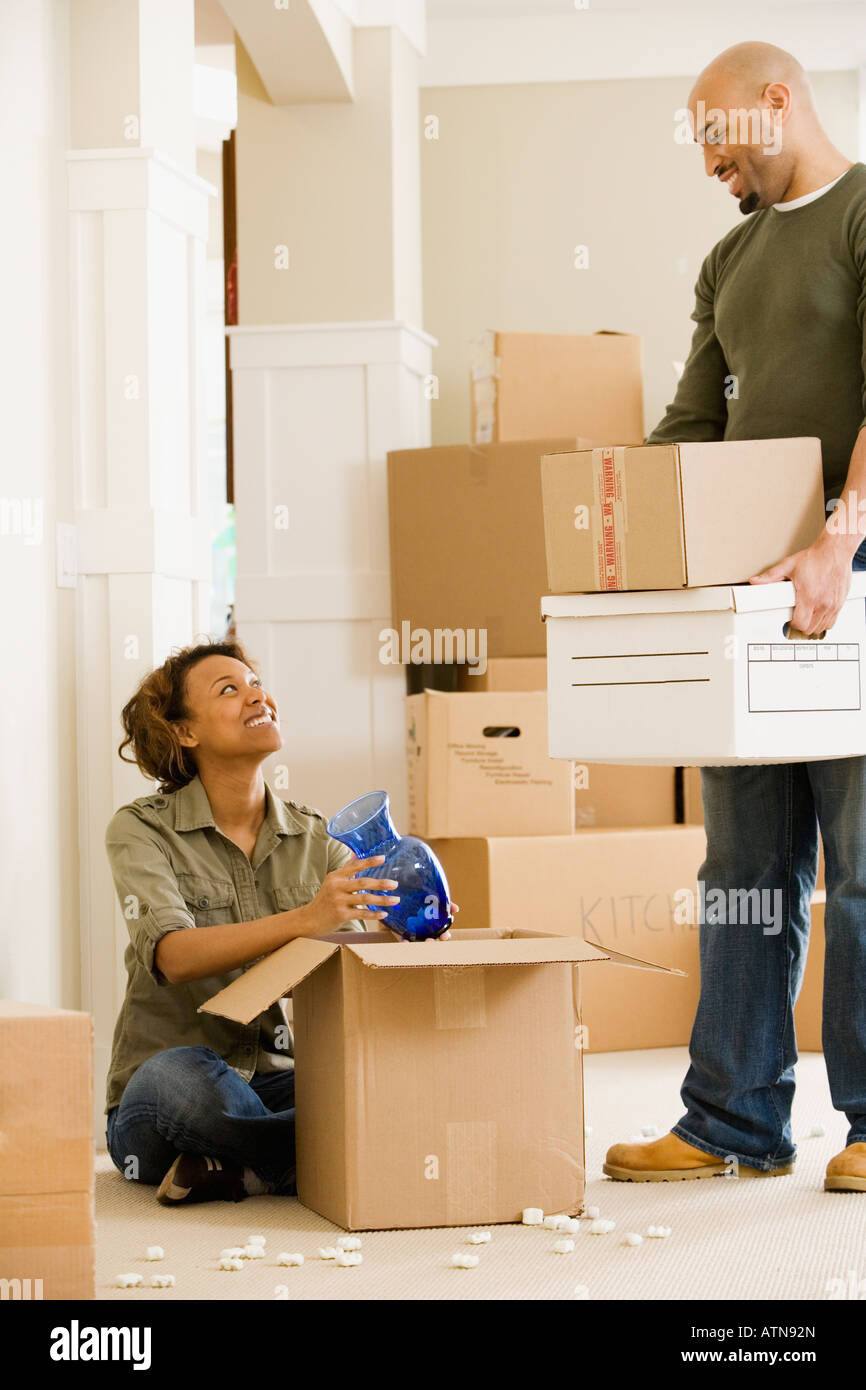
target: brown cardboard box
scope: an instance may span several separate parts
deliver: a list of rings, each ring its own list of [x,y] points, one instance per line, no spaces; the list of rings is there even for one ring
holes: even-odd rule
[[[499,657],[488,660],[483,670],[478,666],[474,668],[465,664],[458,667],[457,676],[457,690],[462,693],[477,693],[495,691],[509,692],[547,690],[547,667],[546,656],[533,657]]]
[[[579,433],[602,442],[639,443],[643,440],[642,340],[634,335],[606,332],[587,335],[544,333],[503,333],[489,330],[473,343],[470,377],[471,439],[478,444],[531,438],[543,433]]]
[[[431,845],[445,868],[452,899],[461,908],[455,926],[499,930],[519,923],[596,942],[602,946],[686,972],[687,978],[664,976],[644,977],[633,971],[601,972],[582,970],[583,1023],[588,1032],[585,1044],[591,1052],[680,1045],[688,1043],[699,992],[697,873],[705,853],[705,836],[700,828],[673,826],[654,830],[584,830],[572,836],[487,838],[434,840]],[[693,897],[677,896],[683,889]]]
[[[688,824],[704,824],[701,784],[701,769],[697,767],[683,768],[684,821]],[[819,835],[819,851],[816,890],[825,890],[823,846]]]
[[[424,837],[476,835],[482,832],[504,835],[534,835],[569,834],[575,826],[571,763],[550,758],[547,749],[547,700],[544,692],[462,694],[428,691],[406,698],[410,833]]]
[[[0,1279],[8,1280],[9,1298],[56,1300],[92,1300],[94,1296],[94,1235],[93,1196],[91,1192],[52,1192],[37,1194],[0,1196]]]
[[[575,800],[575,827],[642,826],[672,824],[676,819],[675,792],[675,769],[671,767],[634,767],[579,763],[574,766]],[[547,664],[545,658],[495,658],[487,662],[485,672],[476,675],[465,665],[458,668],[458,688],[460,692],[547,690]]]
[[[824,891],[816,890],[811,903],[811,918],[810,941],[805,971],[801,988],[794,1010],[795,1029],[798,1051],[823,1051],[822,1024],[825,935],[824,921],[826,896]]]
[[[700,767],[687,767],[682,769],[683,775],[683,807],[684,823],[704,825]]]
[[[674,825],[676,817],[675,768],[665,766],[648,766],[640,767],[574,763],[575,798],[575,829],[625,827],[640,827]]]
[[[550,453],[542,460],[542,484],[549,593],[558,594],[618,590],[650,590],[743,583],[787,554],[809,546],[823,529],[825,514],[820,441],[815,437],[612,448]]]
[[[94,1157],[92,1119],[92,1018],[86,1013],[55,1009],[39,1005],[0,1000],[0,1274],[0,1278],[11,1280],[42,1279],[41,1292],[29,1296],[47,1299],[93,1299],[93,1209]]]
[[[816,891],[824,892],[826,887],[825,880],[825,867],[823,845],[819,837],[819,850],[817,874],[816,885]]]
[[[546,1213],[579,1212],[584,1200],[585,1168],[581,1038],[575,991],[584,969],[605,973],[614,956],[577,939],[519,930],[499,933],[463,932],[458,939],[405,944],[384,933],[297,938],[259,962],[201,1008],[248,1024],[272,1001],[294,991],[298,1195],[303,1205],[349,1230],[458,1226],[519,1221],[524,1207],[540,1204]],[[611,970],[619,979],[638,970]]]
[[[466,660],[460,642],[483,643],[486,657],[545,656],[545,634],[539,611],[540,599],[547,589],[540,461],[543,454],[582,446],[575,435],[553,438],[549,435],[540,439],[486,446],[464,445],[390,452],[388,467],[392,623],[408,660],[414,644],[416,662]],[[480,655],[478,644],[469,654]]]

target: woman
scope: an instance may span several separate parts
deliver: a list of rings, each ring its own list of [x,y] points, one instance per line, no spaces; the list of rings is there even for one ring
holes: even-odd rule
[[[241,1198],[252,1193],[295,1193],[294,1066],[291,1031],[281,1000],[245,1026],[196,1010],[252,963],[296,937],[365,929],[364,920],[380,920],[395,897],[396,880],[354,876],[383,862],[384,855],[361,860],[327,834],[325,818],[318,811],[277,797],[263,779],[262,762],[282,745],[277,707],[238,642],[198,644],[178,652],[145,678],[121,714],[126,737],[118,748],[161,788],[119,809],[108,826],[105,845],[129,932],[127,993],[116,1026],[107,1086],[107,1143],[113,1162],[128,1178],[159,1185],[156,1197],[165,1204]]]

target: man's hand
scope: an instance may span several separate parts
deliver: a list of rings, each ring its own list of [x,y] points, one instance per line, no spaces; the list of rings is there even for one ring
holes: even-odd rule
[[[436,938],[431,938],[435,940],[445,940],[451,938],[451,933],[450,928]],[[455,903],[449,903],[449,908],[452,915],[456,914],[460,909]],[[401,936],[391,928],[386,928],[399,940],[408,941],[409,938]]]
[[[852,571],[850,554],[837,544],[829,533],[824,531],[811,546],[784,558],[760,574],[751,576],[749,582],[755,584],[790,580],[794,583],[795,601],[791,621],[792,626],[807,634],[817,633],[833,627],[850,589]]]

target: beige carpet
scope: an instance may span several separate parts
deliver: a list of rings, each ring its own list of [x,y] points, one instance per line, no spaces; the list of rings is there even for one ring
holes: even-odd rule
[[[290,1198],[261,1197],[170,1211],[156,1204],[153,1189],[124,1181],[105,1153],[97,1154],[97,1297],[137,1301],[154,1299],[238,1299],[575,1300],[584,1285],[590,1299],[828,1299],[830,1280],[866,1279],[866,1193],[824,1193],[822,1186],[825,1162],[845,1145],[846,1120],[832,1109],[822,1055],[805,1053],[799,1062],[793,1125],[800,1152],[793,1176],[759,1180],[717,1178],[676,1184],[626,1184],[604,1179],[600,1169],[606,1148],[654,1123],[664,1133],[682,1114],[678,1092],[687,1064],[686,1048],[585,1056],[589,1179],[586,1201],[617,1222],[609,1235],[591,1235],[584,1220],[571,1255],[555,1254],[553,1231],[516,1225],[494,1226],[488,1246],[470,1246],[463,1228],[361,1233],[363,1264],[341,1268],[317,1258],[317,1249],[344,1232]],[[267,1235],[266,1257],[235,1272],[220,1272],[216,1261],[222,1247],[243,1243],[254,1233]],[[116,1273],[174,1273],[174,1290],[121,1290],[113,1284]],[[476,1269],[452,1268],[449,1259],[458,1250],[481,1255]],[[304,1253],[303,1267],[282,1269],[275,1262],[279,1251]],[[143,1251],[152,1243],[164,1246],[165,1261],[148,1264]],[[649,1224],[671,1227],[666,1240],[646,1238]],[[629,1247],[622,1239],[629,1230],[644,1235],[643,1245]],[[806,1138],[816,1124],[824,1125],[825,1137]]]

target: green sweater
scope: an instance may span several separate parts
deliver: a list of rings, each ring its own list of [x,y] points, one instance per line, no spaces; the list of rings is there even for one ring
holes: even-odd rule
[[[866,165],[856,162],[827,193],[801,208],[781,212],[771,207],[749,215],[715,245],[703,262],[695,289],[694,332],[689,354],[673,403],[646,443],[817,436],[822,442],[825,500],[840,496],[856,437],[866,420]]]

